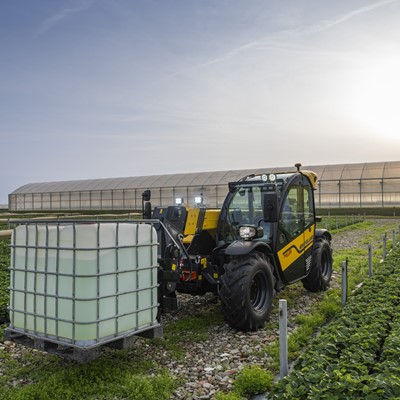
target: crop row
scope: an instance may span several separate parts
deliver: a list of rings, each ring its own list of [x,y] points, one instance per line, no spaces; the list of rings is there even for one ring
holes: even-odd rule
[[[356,291],[337,318],[322,329],[319,334],[297,361],[292,372],[276,384],[267,399],[365,399],[370,400],[400,397],[400,251],[398,246],[378,269],[373,277],[369,279]]]

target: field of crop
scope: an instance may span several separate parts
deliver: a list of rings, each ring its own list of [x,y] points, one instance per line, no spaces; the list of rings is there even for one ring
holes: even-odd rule
[[[256,393],[269,392],[268,398],[281,399],[371,399],[400,397],[399,387],[400,329],[399,313],[400,283],[400,253],[398,249],[392,251],[383,264],[379,263],[382,253],[382,236],[398,228],[398,219],[378,224],[372,221],[362,222],[333,231],[335,271],[331,287],[327,292],[310,295],[297,284],[278,295],[288,300],[290,333],[289,340],[289,357],[292,362],[296,360],[293,372],[287,377],[273,385],[274,378],[279,371],[279,344],[276,336],[278,320],[274,316],[258,334],[243,335],[224,326],[217,304],[202,303],[190,312],[180,311],[179,318],[166,320],[164,340],[141,340],[130,350],[105,350],[100,358],[88,364],[83,365],[8,342],[4,343],[3,336],[8,298],[9,241],[0,239],[0,332],[0,399],[133,399],[205,399],[230,400],[247,399]],[[235,368],[227,362],[217,363],[208,369],[218,370],[217,378],[223,380],[216,391],[207,387],[215,387],[213,372],[205,372],[204,378],[198,378],[202,390],[192,389],[190,378],[197,374],[201,360],[212,354],[228,353],[239,336],[247,345],[247,353],[241,348],[233,347],[241,366]],[[361,288],[356,290],[344,308],[340,308],[340,265],[345,258],[349,259],[349,288],[353,291],[360,282],[364,282]],[[367,246],[370,242],[374,248],[374,278],[368,278]],[[276,303],[272,315],[278,314]],[[388,240],[388,249],[393,244]]]
[[[325,327],[321,331],[296,362],[293,372],[279,382],[273,389],[268,398],[273,399],[365,399],[372,400],[400,398],[400,248],[396,248],[380,267],[372,278],[366,280],[360,288],[356,290],[337,318]]]

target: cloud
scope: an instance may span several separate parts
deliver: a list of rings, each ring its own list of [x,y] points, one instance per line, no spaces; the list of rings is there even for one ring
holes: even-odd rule
[[[319,33],[332,28],[345,22],[359,15],[369,12],[396,2],[399,0],[382,0],[370,4],[350,11],[343,15],[331,20],[320,21],[308,27],[300,27],[295,29],[280,31],[260,38],[232,49],[220,56],[174,73],[165,78],[168,79],[224,62],[242,53],[255,48],[265,49],[268,48],[279,48],[288,49],[287,44],[284,44],[285,39],[295,36],[301,36]]]
[[[55,27],[58,23],[72,15],[87,9],[91,7],[96,0],[83,0],[76,3],[75,7],[64,8],[60,10],[55,14],[44,20],[41,24],[39,28],[36,33],[36,36],[39,36],[47,32]]]
[[[309,29],[309,33],[318,33],[336,26],[347,21],[356,16],[366,13],[393,3],[397,2],[399,0],[382,0],[384,1],[379,1],[369,4],[369,5],[352,10],[345,14],[335,19],[327,21],[323,21],[320,23],[313,26]]]

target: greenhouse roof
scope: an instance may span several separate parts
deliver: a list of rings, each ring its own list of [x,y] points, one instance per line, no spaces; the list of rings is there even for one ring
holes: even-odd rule
[[[35,193],[90,191],[154,188],[167,187],[211,186],[216,185],[227,184],[228,182],[235,181],[247,175],[254,173],[275,173],[287,171],[295,171],[295,167],[284,167],[274,168],[269,167],[265,168],[223,171],[158,175],[96,179],[32,183],[26,184],[14,190],[11,194]],[[314,171],[318,176],[320,181],[329,181],[400,178],[400,161],[395,161],[391,162],[384,162],[349,164],[323,165],[315,166],[303,166],[302,169],[308,169]]]

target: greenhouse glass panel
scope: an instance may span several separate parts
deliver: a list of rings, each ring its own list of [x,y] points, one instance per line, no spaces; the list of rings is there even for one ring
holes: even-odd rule
[[[369,164],[365,164],[362,176],[363,179],[374,179],[381,178],[383,177],[384,167],[384,163],[371,163]]]
[[[320,181],[319,184],[319,190],[321,193],[321,195],[326,194],[338,194],[339,192],[339,181]]]
[[[112,191],[110,190],[106,190],[108,191],[102,191],[101,201],[102,207],[100,208],[105,209],[112,209]]]
[[[355,193],[359,195],[360,193],[360,182],[359,180],[343,181],[344,180],[340,181],[340,193],[343,194],[353,194]]]
[[[352,180],[357,179],[359,180],[361,178],[364,166],[364,164],[352,164],[348,165],[345,165],[342,172],[340,179],[343,180],[351,179]]]
[[[217,187],[215,186],[207,186],[206,188],[205,186],[205,190],[203,193],[203,198],[204,204],[206,207],[213,208],[217,207]]]
[[[33,194],[26,194],[25,199],[26,197],[26,203],[24,204],[29,205],[29,208],[27,209],[31,209],[34,210]]]
[[[112,193],[112,209],[124,209],[124,194],[123,190],[113,190]]]
[[[320,203],[319,207],[324,208],[330,208],[335,207],[335,208],[340,206],[339,199],[339,194],[337,193],[326,194],[321,193],[320,198]]]
[[[101,204],[102,206],[101,199],[101,192],[99,191],[92,191],[91,194],[91,209],[101,209]]]
[[[42,209],[47,210],[51,210],[51,193],[45,193],[43,194],[42,195],[42,205],[41,203]]]
[[[392,192],[393,193],[384,193],[384,206],[391,206],[400,207],[400,193],[396,193]]]
[[[342,193],[340,197],[340,203],[341,207],[358,207],[360,203],[360,193]]]
[[[383,183],[384,201],[385,207],[386,205],[393,206],[400,206],[400,178],[398,179],[384,179]]]
[[[174,188],[161,188],[161,200],[160,205],[165,207],[170,206],[175,204]]]
[[[60,209],[61,207],[61,194],[56,192],[50,194],[51,198],[51,204],[50,209],[55,210]]]
[[[386,178],[399,178],[400,176],[400,162],[389,162],[385,163],[384,173],[383,176]]]
[[[330,166],[326,166],[326,167],[320,178],[321,181],[339,180],[342,174],[343,169],[345,165],[328,165]]]
[[[61,193],[61,206],[60,208],[64,210],[70,210],[70,193],[68,192],[65,192]]]
[[[361,196],[361,207],[381,207],[382,205],[382,194],[380,193],[363,193]]]
[[[362,180],[361,183],[361,192],[364,193],[382,193],[382,184],[380,179],[372,179],[368,180]]]
[[[90,209],[91,204],[90,203],[90,192],[86,191],[82,191],[84,192],[80,192],[80,205],[81,209],[87,210]]]
[[[121,191],[122,200],[117,200],[119,201],[123,204],[122,208],[126,210],[131,210],[136,208],[136,200],[135,198],[136,194],[136,190],[134,189],[125,189]],[[140,190],[140,193],[142,193],[142,190]],[[118,195],[118,199],[119,197],[121,195]]]
[[[70,199],[71,209],[76,210],[80,208],[80,192],[71,192]]]
[[[40,194],[33,194],[33,207],[35,210],[39,210],[42,209],[42,195]]]
[[[400,192],[400,179],[395,179],[391,178],[393,179],[383,179],[384,191],[387,192]]]

